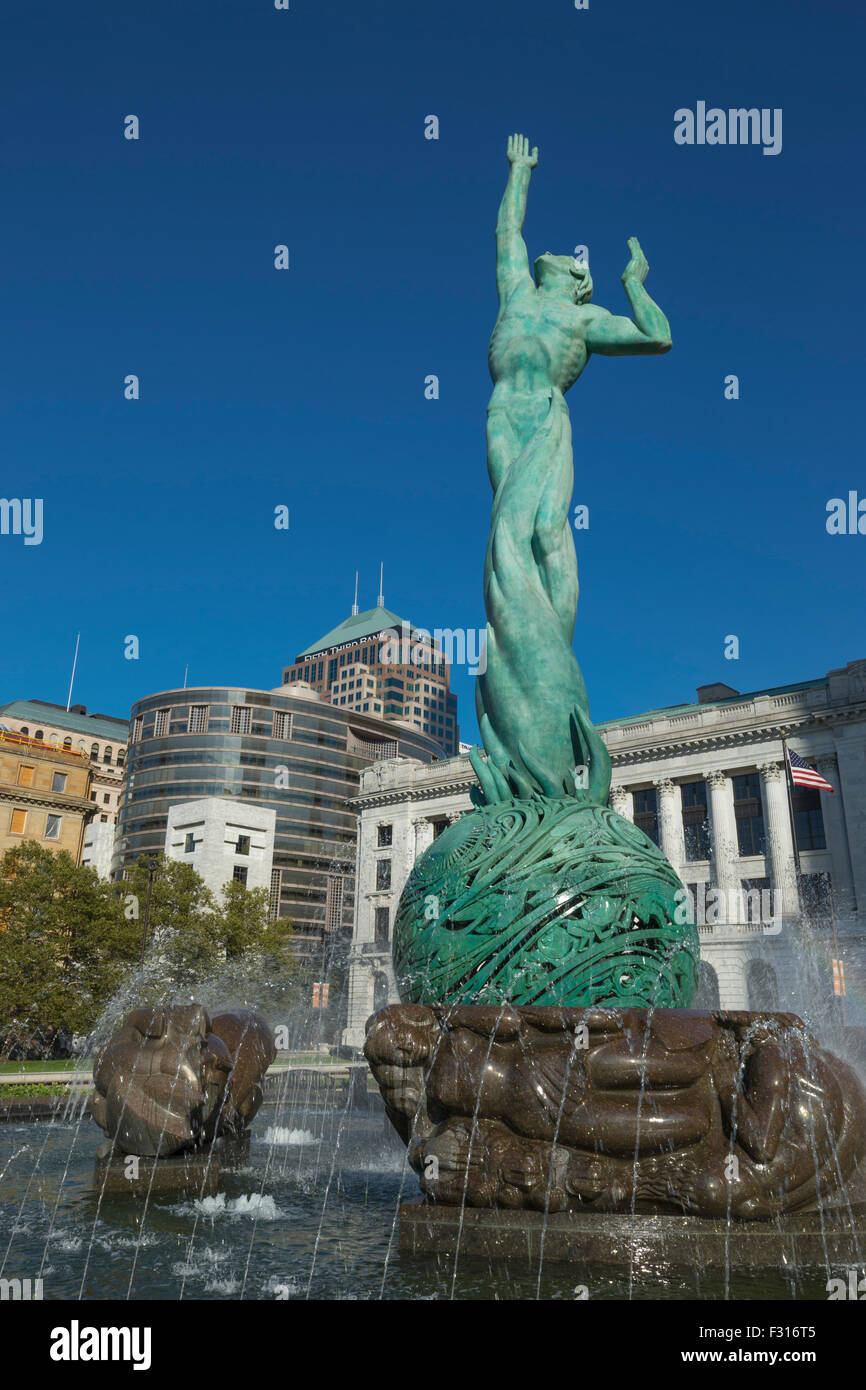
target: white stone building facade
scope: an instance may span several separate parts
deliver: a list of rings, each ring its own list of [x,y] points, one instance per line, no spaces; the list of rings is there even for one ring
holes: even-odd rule
[[[112,858],[114,850],[115,824],[99,820],[91,820],[85,828],[81,864],[93,868],[101,878],[107,880],[110,876]]]
[[[698,1006],[730,1009],[777,1009],[797,1011],[820,1029],[828,1020],[866,1026],[866,660],[859,660],[814,681],[741,695],[725,685],[701,687],[697,702],[599,725],[612,761],[611,807],[654,837],[688,889],[696,909],[702,960]],[[471,807],[469,792],[476,779],[464,756],[426,766],[408,758],[378,764],[363,773],[358,801],[358,872],[345,1045],[362,1047],[366,1017],[397,997],[390,957],[391,931],[399,897],[415,859],[443,826]],[[819,771],[835,792],[795,790],[789,800],[782,741]]]
[[[265,807],[257,807],[239,799],[214,797],[174,805],[169,808],[164,847],[166,857],[186,863],[193,867],[221,902],[226,882],[235,878],[249,889],[264,888],[270,891],[276,819],[275,810]]]

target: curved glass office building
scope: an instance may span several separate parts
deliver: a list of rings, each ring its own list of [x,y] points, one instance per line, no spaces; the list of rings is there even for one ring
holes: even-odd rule
[[[444,755],[441,746],[420,731],[322,702],[311,688],[293,684],[290,693],[214,687],[168,691],[146,697],[133,705],[125,784],[121,799],[112,875],[117,879],[141,855],[166,850],[170,808],[216,798],[238,808],[237,821],[243,822],[243,806],[275,812],[270,882],[272,915],[291,918],[302,949],[322,940],[322,932],[352,929],[357,816],[347,803],[358,794],[360,769],[381,758],[407,755],[427,763]],[[174,857],[184,859],[182,840]],[[195,836],[186,836],[190,850]]]

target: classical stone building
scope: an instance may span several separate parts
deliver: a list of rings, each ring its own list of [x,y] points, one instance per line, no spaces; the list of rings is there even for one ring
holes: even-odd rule
[[[732,1009],[794,1009],[820,1026],[827,1018],[866,1023],[866,662],[861,659],[816,680],[741,695],[726,684],[701,687],[696,702],[599,724],[612,760],[611,807],[640,826],[659,844],[688,888],[699,931],[702,957],[699,1006]],[[469,808],[474,775],[467,758],[460,757],[425,768],[409,759],[381,764],[363,774],[358,801],[358,879],[345,1044],[360,1047],[367,1015],[397,997],[390,961],[390,937],[396,905],[414,859],[447,820]],[[782,740],[820,772],[834,792],[795,788],[789,800]]]
[[[61,747],[6,729],[0,729],[0,854],[25,841],[35,841],[54,852],[67,851],[77,865],[81,861],[85,824],[94,810],[90,798],[91,770],[87,753]]]
[[[39,700],[17,700],[0,707],[0,724],[40,741],[88,755],[91,771],[90,798],[95,808],[93,823],[111,826],[111,837],[116,823],[129,731],[128,721],[110,716],[88,713],[85,705],[73,705],[68,711],[62,706]],[[104,877],[111,857],[106,858],[105,848],[110,838],[108,832],[95,832],[94,841],[98,840],[100,848],[90,860]]]

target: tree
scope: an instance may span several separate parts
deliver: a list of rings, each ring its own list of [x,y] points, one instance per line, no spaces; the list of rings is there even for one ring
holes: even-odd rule
[[[287,1006],[295,1006],[302,1001],[302,968],[293,946],[293,929],[288,919],[270,919],[269,894],[266,889],[248,889],[238,881],[230,880],[223,886],[222,903],[214,915],[213,932],[225,957],[225,967],[218,981],[224,1000],[237,999],[268,1014],[284,1014]]]
[[[0,862],[0,1033],[5,1051],[11,1046],[20,1052],[45,1052],[60,1034],[86,1033],[136,958],[139,937],[137,923],[126,918],[117,888],[100,879],[92,868],[77,866],[66,851],[55,853],[31,840],[7,850]]]
[[[131,895],[139,921],[139,941],[144,940],[149,981],[148,994],[164,997],[193,990],[196,982],[212,972],[220,957],[220,944],[215,927],[216,900],[199,874],[189,865],[160,855],[140,856],[123,886],[125,895]]]
[[[215,927],[228,960],[261,948],[269,933],[269,894],[266,888],[249,889],[239,881],[232,879],[224,884],[222,906],[217,913],[217,921]]]

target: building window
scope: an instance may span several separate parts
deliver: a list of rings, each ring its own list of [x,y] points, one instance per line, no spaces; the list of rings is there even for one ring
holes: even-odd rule
[[[275,739],[284,740],[287,735],[287,713],[283,711],[275,711],[273,717],[273,726],[272,737]]]
[[[826,849],[826,842],[820,793],[816,788],[794,787],[792,795],[792,801],[797,847],[802,850]]]
[[[52,791],[61,793],[65,793],[67,785],[67,774],[63,773],[55,772],[52,778]]]
[[[63,746],[62,744],[64,750],[71,750],[72,746],[72,741],[71,737],[68,737],[63,740]]]
[[[143,715],[137,715],[134,720],[131,739],[131,743],[136,743],[140,741],[143,727]]]
[[[123,748],[119,748],[117,753],[116,762],[118,767],[123,766],[124,762],[125,755],[125,751]]]
[[[188,732],[192,734],[206,733],[208,722],[209,705],[192,705],[190,709],[188,723]]]
[[[735,817],[737,827],[739,856],[763,855],[765,850],[764,820],[759,776],[756,772],[742,775],[732,778]]]
[[[233,880],[240,883],[245,886],[247,885],[248,869],[246,866],[234,866],[232,874]]]
[[[282,870],[278,868],[271,870],[270,887],[269,914],[270,919],[277,919],[279,916],[279,910],[281,894],[281,882]]]
[[[767,961],[754,959],[747,962],[745,972],[748,1003],[749,1009],[755,1012],[779,1010],[779,994],[776,973]]]
[[[156,738],[164,737],[168,732],[169,718],[169,708],[164,708],[156,711],[153,736]]]
[[[29,736],[29,729],[26,725],[21,727],[20,732],[22,736]]]
[[[190,832],[185,834],[184,853],[192,853],[195,849],[195,842],[194,833]]]
[[[765,901],[769,901],[772,911],[773,899],[765,900],[761,895],[770,889],[770,881],[768,877],[741,879],[741,898],[738,908],[740,922],[744,925],[749,924],[757,925],[763,921],[763,906]]]
[[[100,814],[100,822],[107,823],[108,818],[106,815],[102,814],[101,816]]]
[[[251,840],[251,836],[242,834],[238,836],[235,852],[239,855],[249,855],[250,851]]]
[[[37,740],[42,741],[44,737],[43,730],[40,729],[35,732],[34,737]]]
[[[325,931],[332,931],[339,930],[342,925],[342,917],[344,894],[344,880],[343,875],[328,875],[327,882],[325,913]]]
[[[46,821],[46,825],[44,838],[54,840],[59,839],[61,823],[61,817],[57,815],[52,815],[48,814]]]
[[[800,902],[804,925],[813,928],[832,926],[834,917],[831,876],[827,871],[801,875],[799,880]]]
[[[388,908],[376,908],[374,911],[374,923],[375,941],[377,945],[384,947],[388,946],[390,929],[390,913]]]
[[[657,801],[657,793],[654,788],[637,790],[633,793],[634,815],[634,823],[647,834],[655,844],[659,846],[659,835]]]
[[[716,971],[706,961],[701,961],[699,966],[698,991],[693,1005],[694,1009],[709,1010],[718,1010],[720,1006],[720,995],[718,977]]]
[[[111,793],[103,793],[103,804],[109,804],[111,799]]]
[[[107,746],[104,751],[103,758],[103,762],[107,764],[111,764],[112,760],[112,748]]]
[[[383,859],[377,860],[376,871],[376,886],[377,890],[388,890],[391,886],[391,859]]]
[[[378,825],[377,838],[378,847],[390,847],[393,842],[393,828],[391,824]]]
[[[35,767],[31,765],[20,765],[18,773],[18,785],[26,787],[31,787],[33,782]]]
[[[249,734],[251,725],[251,709],[247,706],[234,706],[232,709],[230,733],[234,735],[244,735]]]
[[[27,813],[26,811],[16,809],[11,812],[10,834],[23,834],[25,830]]]
[[[686,861],[690,862],[708,860],[710,855],[710,840],[707,813],[707,796],[706,783],[703,780],[682,784],[682,814]]]

